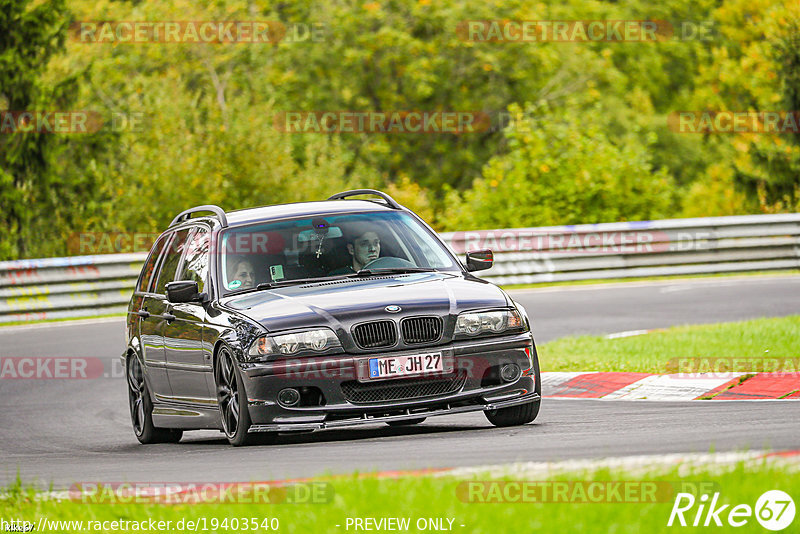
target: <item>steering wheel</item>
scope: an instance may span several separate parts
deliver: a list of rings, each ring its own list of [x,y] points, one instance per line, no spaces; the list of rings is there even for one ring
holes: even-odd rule
[[[415,264],[407,260],[401,258],[388,256],[384,257],[380,257],[364,265],[361,269],[399,268],[408,267],[416,267]]]

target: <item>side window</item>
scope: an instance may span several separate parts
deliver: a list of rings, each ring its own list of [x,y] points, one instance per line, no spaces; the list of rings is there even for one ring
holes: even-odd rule
[[[208,229],[200,227],[195,231],[189,241],[185,257],[178,280],[192,280],[197,282],[199,292],[204,292],[209,267],[210,253],[210,235]]]
[[[191,229],[189,228],[180,230],[175,233],[175,237],[168,246],[159,272],[158,279],[154,292],[160,294],[166,294],[166,284],[175,280],[175,275],[184,250],[187,244],[187,238]]]
[[[148,291],[153,276],[153,272],[163,249],[168,240],[171,236],[171,234],[163,234],[155,243],[143,267],[136,289],[136,291]]]

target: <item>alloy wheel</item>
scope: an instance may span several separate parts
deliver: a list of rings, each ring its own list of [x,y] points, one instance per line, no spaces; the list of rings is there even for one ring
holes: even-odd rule
[[[141,366],[137,357],[133,356],[129,358],[128,371],[127,375],[128,377],[129,402],[132,422],[134,430],[137,436],[141,436],[145,427],[145,408],[144,404],[145,386],[144,377]]]
[[[238,384],[234,365],[233,358],[228,349],[222,349],[219,354],[218,362],[215,371],[215,379],[217,386],[217,396],[222,418],[223,428],[228,437],[232,437],[236,434],[239,424],[239,411],[240,413]]]

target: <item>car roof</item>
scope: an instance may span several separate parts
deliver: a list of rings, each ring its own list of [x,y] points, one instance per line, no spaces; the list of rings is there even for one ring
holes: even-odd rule
[[[336,214],[372,212],[379,211],[397,211],[381,201],[361,200],[335,200],[331,201],[301,202],[250,208],[226,212],[229,227],[238,226],[260,221],[264,221],[294,217],[301,217],[322,216]]]

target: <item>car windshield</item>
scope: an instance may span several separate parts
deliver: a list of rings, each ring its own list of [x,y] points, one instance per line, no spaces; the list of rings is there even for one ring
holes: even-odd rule
[[[321,216],[256,224],[230,229],[221,234],[221,267],[223,292],[227,293],[256,288],[263,284],[283,284],[291,281],[373,273],[430,270],[457,271],[461,269],[452,256],[430,232],[407,212],[381,212]]]

